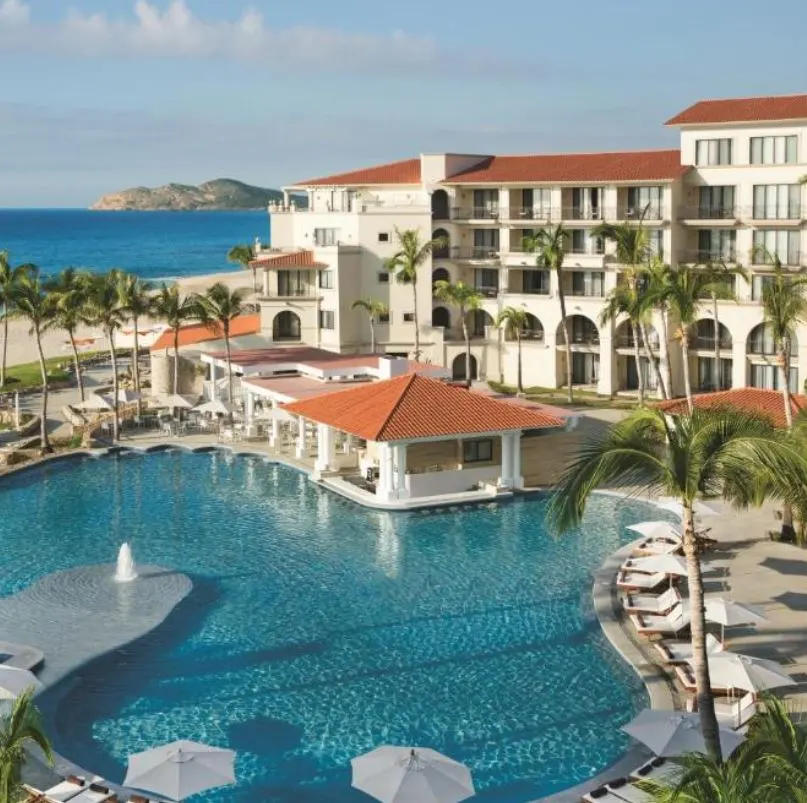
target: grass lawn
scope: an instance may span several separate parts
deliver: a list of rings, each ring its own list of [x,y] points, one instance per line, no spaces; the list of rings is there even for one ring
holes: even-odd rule
[[[6,383],[0,392],[10,392],[41,387],[41,377],[39,361],[7,367]],[[65,369],[73,365],[72,354],[45,359],[50,383],[65,382],[71,377]],[[104,351],[90,351],[79,355],[80,362],[85,362],[109,353]],[[122,351],[118,355],[129,354],[129,351]]]
[[[574,400],[573,407],[600,409],[634,409],[637,405],[636,399],[602,396],[594,392],[575,389],[573,393]],[[568,395],[565,388],[546,388],[538,386],[524,388],[526,398],[533,401],[562,406],[569,406]],[[489,386],[495,391],[515,395],[517,389],[513,386],[500,384],[496,382],[488,382]]]

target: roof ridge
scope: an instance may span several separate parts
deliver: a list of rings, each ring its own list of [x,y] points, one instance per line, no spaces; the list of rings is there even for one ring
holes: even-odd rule
[[[376,434],[377,436],[376,440],[384,434],[384,432],[393,416],[400,406],[408,391],[411,386],[418,377],[416,372],[406,376],[406,381],[399,394],[398,398],[379,428]]]
[[[807,97],[807,92],[792,93],[777,95],[757,95],[737,97],[735,96],[714,98],[703,98],[694,102],[691,106],[697,105],[701,103],[729,102],[737,102],[757,100],[776,100],[803,97]]]

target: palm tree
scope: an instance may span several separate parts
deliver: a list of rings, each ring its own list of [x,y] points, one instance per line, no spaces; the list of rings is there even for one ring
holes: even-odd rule
[[[638,382],[639,406],[645,406],[645,379],[641,363],[639,330],[647,315],[647,308],[644,302],[644,296],[637,290],[636,283],[622,283],[618,284],[609,294],[606,300],[606,305],[602,311],[600,318],[601,324],[613,323],[624,315],[630,324],[633,336],[634,359],[636,366]],[[658,378],[661,382],[660,372]]]
[[[179,344],[180,330],[188,321],[197,319],[199,310],[194,297],[190,296],[182,297],[177,285],[168,286],[164,282],[154,299],[154,316],[163,321],[173,330],[174,340],[174,358],[172,392],[176,395],[179,390]]]
[[[764,750],[764,760],[786,790],[789,797],[784,798],[795,803],[807,803],[807,725],[797,723],[782,700],[769,695],[765,701],[765,716],[759,717],[753,736],[754,743],[760,745]]]
[[[564,531],[580,521],[591,493],[602,486],[630,488],[631,492],[652,498],[661,495],[673,497],[681,503],[684,552],[688,568],[693,662],[701,727],[709,751],[719,762],[721,755],[705,645],[705,623],[701,566],[697,546],[693,507],[700,497],[719,497],[739,508],[761,503],[764,495],[784,497],[803,484],[807,475],[807,462],[785,432],[775,430],[770,420],[733,410],[696,410],[670,423],[661,409],[640,408],[629,417],[615,425],[603,436],[584,445],[564,473],[547,510],[547,521],[555,530]],[[759,483],[761,471],[771,482]]]
[[[26,266],[20,266],[13,268],[10,263],[8,250],[1,250],[0,255],[0,311],[3,321],[3,346],[0,358],[0,388],[4,387],[6,380],[6,372],[9,314],[14,304],[15,291],[21,276],[26,271]]]
[[[668,399],[673,397],[674,393],[673,388],[669,349],[669,285],[671,270],[670,266],[657,258],[652,258],[644,268],[642,279],[644,299],[648,308],[658,310],[660,317],[662,330],[660,340],[661,349],[660,353],[664,374],[664,397]]]
[[[142,412],[142,407],[139,365],[139,335],[138,328],[140,319],[153,313],[154,303],[153,286],[131,274],[124,274],[120,277],[119,292],[120,304],[125,314],[130,317],[133,328],[133,346],[132,351],[134,390],[137,394],[137,415],[140,416]]]
[[[417,362],[420,358],[420,339],[417,298],[417,280],[419,268],[429,261],[434,250],[442,248],[447,244],[445,238],[435,238],[421,243],[419,230],[412,229],[400,230],[396,227],[395,232],[398,243],[398,251],[385,263],[386,269],[393,273],[398,283],[411,285],[413,297],[413,320],[415,329],[414,344],[414,358]]]
[[[26,690],[16,698],[9,713],[0,717],[0,803],[12,803],[21,798],[21,774],[27,758],[26,749],[34,744],[39,747],[49,764],[54,760],[49,740],[43,729],[39,713],[33,703],[33,688]]]
[[[525,310],[515,307],[510,306],[502,310],[497,317],[496,322],[497,327],[508,329],[515,336],[517,343],[517,390],[518,394],[524,394],[524,390],[522,376],[522,366],[521,333],[526,328],[527,320],[527,314]]]
[[[376,345],[375,326],[380,317],[389,313],[387,305],[382,301],[367,297],[368,298],[358,299],[352,304],[351,309],[362,309],[367,314],[370,329],[371,345],[371,353],[375,354],[376,350]]]
[[[533,235],[523,238],[522,246],[526,252],[536,253],[536,264],[539,268],[555,272],[561,316],[561,322],[566,348],[566,379],[568,402],[573,404],[572,364],[571,342],[566,311],[566,305],[562,273],[563,265],[565,258],[565,244],[570,234],[559,224],[554,227],[538,229]]]
[[[59,275],[47,288],[54,294],[55,309],[54,325],[68,334],[72,352],[75,372],[81,401],[85,401],[85,392],[79,356],[75,338],[76,331],[80,325],[87,322],[87,312],[86,307],[90,278],[89,274],[72,267],[67,267]]]
[[[233,415],[232,408],[234,401],[230,341],[231,322],[235,318],[243,314],[246,308],[245,300],[247,293],[243,290],[231,290],[224,284],[219,282],[209,287],[205,294],[196,296],[194,300],[199,319],[217,334],[223,337],[225,344],[228,378],[228,389],[230,408],[229,419],[232,424]]]
[[[663,301],[668,304],[678,321],[678,329],[676,335],[681,345],[684,368],[683,372],[688,409],[692,412],[693,406],[689,359],[689,350],[691,331],[706,300],[715,297],[729,299],[734,297],[733,292],[725,280],[725,276],[716,272],[709,266],[682,264],[669,273],[667,284],[662,288],[663,298],[655,297],[651,300],[655,303]],[[719,322],[715,321],[715,336],[719,338]]]
[[[126,274],[116,268],[107,273],[94,275],[90,281],[87,301],[88,319],[101,328],[106,336],[112,365],[113,381],[113,442],[119,442],[119,382],[115,341],[116,332],[120,329],[125,319],[125,311],[121,299],[120,288]]]
[[[482,296],[477,289],[460,281],[453,284],[444,280],[438,280],[434,285],[434,295],[437,299],[457,307],[459,311],[465,343],[466,379],[466,384],[470,388],[472,382],[471,359],[471,342],[466,317],[468,312],[481,308]]]
[[[247,244],[240,244],[231,248],[227,254],[227,260],[232,263],[238,264],[244,269],[251,270],[253,281],[253,293],[257,293],[258,288],[257,283],[257,267],[254,263],[257,256],[254,246]]]
[[[13,314],[26,319],[30,325],[29,334],[33,335],[36,344],[39,360],[42,384],[41,427],[40,432],[41,448],[44,453],[50,451],[47,427],[48,392],[49,390],[47,369],[41,341],[42,334],[52,325],[55,308],[55,297],[47,292],[41,280],[38,267],[32,264],[22,266],[14,292],[14,305]]]
[[[616,261],[622,267],[629,288],[644,307],[644,314],[637,315],[632,325],[634,340],[638,341],[641,333],[641,343],[647,357],[649,365],[655,374],[657,383],[666,399],[667,393],[658,362],[653,353],[647,326],[646,313],[652,309],[645,294],[640,292],[640,282],[647,267],[653,257],[648,232],[644,225],[644,219],[650,207],[648,203],[637,222],[620,224],[602,223],[592,230],[592,236],[614,243],[616,247]],[[636,356],[639,381],[640,404],[644,403],[644,382],[637,356]],[[635,355],[639,353],[638,342],[635,346]]]
[[[778,257],[774,255],[771,258],[774,268],[774,272],[770,282],[763,287],[763,308],[764,322],[773,339],[775,346],[787,428],[792,429],[793,424],[791,394],[789,384],[790,350],[793,337],[799,324],[807,321],[807,278],[791,276],[784,270]]]

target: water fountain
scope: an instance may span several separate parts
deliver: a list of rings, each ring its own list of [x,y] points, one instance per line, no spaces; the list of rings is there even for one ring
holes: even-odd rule
[[[120,548],[116,565],[116,570],[114,578],[116,582],[124,583],[133,581],[137,576],[131,549],[128,543],[123,543]]]

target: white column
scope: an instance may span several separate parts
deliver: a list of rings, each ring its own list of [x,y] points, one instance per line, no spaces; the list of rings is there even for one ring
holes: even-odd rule
[[[405,498],[409,495],[406,486],[407,443],[397,443],[394,447],[395,483],[396,494],[398,498]]]
[[[376,489],[376,494],[382,501],[388,501],[394,497],[393,459],[392,449],[388,443],[379,443],[378,448],[379,470],[379,476]]]
[[[273,399],[271,402],[271,409],[272,413],[271,426],[269,438],[269,443],[270,447],[275,448],[278,446],[280,431],[279,421],[277,417],[277,402]]]
[[[299,460],[306,456],[306,422],[304,418],[298,415],[298,433],[296,442],[295,455]]]
[[[216,400],[217,398],[216,371],[216,367],[215,363],[211,363],[210,366],[211,397],[211,400]]]
[[[522,459],[521,448],[522,434],[519,430],[511,434],[513,446],[512,453],[512,472],[511,474],[515,488],[521,488],[524,484],[522,473]]]
[[[500,487],[509,489],[513,487],[513,475],[512,471],[513,465],[513,455],[514,445],[512,433],[507,432],[501,434],[501,470],[499,482]]]
[[[353,436],[349,433],[345,435],[342,447],[344,454],[348,454],[352,451],[353,445]]]
[[[335,465],[335,444],[334,431],[330,426],[320,423],[317,426],[317,435],[318,451],[317,458],[315,462],[315,469],[319,471],[325,471]]]
[[[242,389],[246,396],[245,415],[245,422],[248,426],[252,425],[254,417],[255,401],[254,395],[242,385]]]
[[[264,297],[269,297],[270,293],[269,282],[269,270],[264,268],[262,279],[262,292]]]

